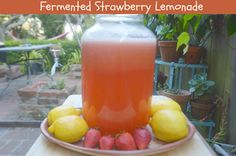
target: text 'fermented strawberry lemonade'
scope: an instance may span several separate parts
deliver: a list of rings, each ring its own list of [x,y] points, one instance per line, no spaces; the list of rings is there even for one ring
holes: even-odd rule
[[[96,23],[93,27],[86,31],[82,38],[82,88],[83,110],[83,115],[89,126],[99,128],[103,134],[116,134],[123,131],[131,132],[136,128],[145,126],[148,123],[150,115],[150,105],[153,86],[154,67],[154,63],[156,47],[156,39],[152,32],[150,31],[142,25],[142,16],[138,15],[102,15],[97,16]]]

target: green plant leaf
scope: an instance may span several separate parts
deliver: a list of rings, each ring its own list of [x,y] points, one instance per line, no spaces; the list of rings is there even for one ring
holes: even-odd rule
[[[183,30],[187,30],[188,26],[187,28],[187,25],[191,19],[194,19],[192,18],[196,15],[192,14],[185,14],[183,18],[184,19]]]
[[[188,32],[182,32],[179,36],[178,38],[176,50],[177,50],[181,47],[180,46],[184,45],[185,46],[183,50],[184,55],[188,50],[189,45],[188,47],[188,45],[190,40],[190,37]]]
[[[196,32],[199,27],[202,17],[202,15],[196,15],[197,19],[194,25],[194,33],[196,33]]]
[[[201,89],[204,91],[207,91],[209,88],[209,86],[207,85],[202,85]]]
[[[189,84],[189,85],[193,86],[197,85],[197,81],[193,79],[188,82]]]
[[[227,26],[228,36],[232,36],[236,31],[236,15],[230,15],[227,21]]]
[[[185,55],[188,51],[189,45],[185,45],[187,46],[183,49],[183,55]]]
[[[210,80],[208,80],[204,83],[209,87],[216,85],[215,84],[215,82]]]
[[[194,87],[192,87],[188,90],[192,93],[196,91],[196,88]]]
[[[189,80],[190,89],[193,88],[195,88],[195,92],[194,90],[195,95],[200,96],[204,95],[204,94],[209,92],[210,91],[210,87],[216,84],[214,83],[216,82],[209,80],[207,80],[207,74],[205,73],[200,73],[202,74],[197,74],[193,76],[193,79]]]
[[[201,96],[205,93],[203,91],[199,89],[200,90],[196,90],[196,92],[195,92],[197,96]]]

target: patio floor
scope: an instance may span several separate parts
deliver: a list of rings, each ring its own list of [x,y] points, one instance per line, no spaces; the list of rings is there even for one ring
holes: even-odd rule
[[[39,123],[40,125],[40,120],[36,121],[35,119],[31,118],[23,118],[19,116],[20,112],[21,111],[19,107],[20,99],[17,93],[17,90],[27,85],[26,80],[26,75],[16,79],[12,81],[8,87],[2,94],[0,97],[0,156],[21,156],[25,155],[36,139],[40,134]],[[5,78],[0,78],[0,94],[7,85],[8,84]],[[48,79],[48,77],[44,76],[39,78],[41,80]],[[63,76],[61,73],[55,76]],[[76,91],[80,93],[80,88]],[[39,80],[38,78],[33,81]],[[31,77],[35,79],[35,76]],[[80,81],[80,79],[77,80]]]
[[[20,101],[20,98],[17,93],[17,90],[26,86],[27,85],[26,76],[23,76],[21,77],[11,81],[10,84],[4,79],[6,78],[1,78],[0,80],[0,125],[1,127],[1,122],[12,121],[34,121],[37,120],[31,117],[25,117],[20,116],[20,112],[21,112],[19,105]],[[37,76],[33,75],[32,78],[32,82],[34,82],[44,80],[49,80],[49,79],[46,75],[42,76]],[[69,80],[71,79],[66,79],[66,76],[63,74],[58,73],[55,77],[60,78],[62,78],[69,83],[75,81]],[[81,88],[79,86],[76,92],[79,93],[81,92]],[[1,92],[4,90],[4,91],[1,95]],[[80,80],[81,79],[78,79],[78,83]],[[5,90],[3,89],[7,87],[7,89],[5,89]]]
[[[0,130],[0,156],[24,156],[32,145],[36,139],[40,134],[40,129],[38,128],[31,128],[17,127],[13,128],[5,127],[1,127]]]
[[[40,135],[40,129],[35,127],[34,128],[30,127],[11,127],[13,126],[24,126],[24,120],[20,121],[19,114],[20,111],[19,106],[20,97],[17,94],[17,90],[27,85],[26,82],[26,77],[24,76],[19,78],[12,81],[8,87],[7,88],[8,82],[3,78],[0,79],[0,94],[3,90],[3,89],[7,87],[4,91],[0,97],[0,152],[0,156],[24,156],[38,136]],[[5,125],[10,126],[10,127],[1,127]],[[26,126],[36,126],[34,125],[30,125],[30,124]],[[16,121],[18,121],[18,125],[16,125]]]
[[[19,99],[20,101],[18,94],[17,96],[17,91],[18,89],[23,87],[26,85],[26,81],[22,83],[22,80],[26,79],[24,78],[26,77],[22,77],[15,80],[13,80],[10,84],[7,89],[4,90],[4,88],[6,88],[8,84],[4,78],[1,79],[0,84],[0,92],[4,91],[0,97],[0,119],[3,120],[14,120],[18,119],[19,105]]]

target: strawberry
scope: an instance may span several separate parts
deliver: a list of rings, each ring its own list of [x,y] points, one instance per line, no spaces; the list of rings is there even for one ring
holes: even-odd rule
[[[100,138],[101,138],[101,132],[99,130],[95,129],[90,129],[86,134],[84,140],[84,147],[95,148],[98,143]]]
[[[133,133],[133,136],[136,144],[139,150],[140,149],[146,149],[148,146],[151,140],[151,133],[145,128],[137,128],[139,129],[135,129]]]
[[[114,136],[113,138],[111,135],[105,135],[107,136],[102,136],[99,141],[99,147],[100,149],[109,150],[113,149],[115,142]]]
[[[116,138],[115,142],[116,148],[119,150],[134,150],[136,149],[136,145],[134,139],[130,133],[126,132],[121,134]]]

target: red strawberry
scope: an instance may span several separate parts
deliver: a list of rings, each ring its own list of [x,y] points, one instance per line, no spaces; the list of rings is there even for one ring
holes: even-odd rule
[[[120,150],[134,150],[136,149],[136,145],[134,139],[130,133],[126,132],[118,136],[118,138],[116,138],[115,143],[117,149]]]
[[[100,149],[109,150],[113,149],[115,142],[114,136],[113,138],[111,135],[105,135],[107,136],[102,136],[99,141],[99,145]]]
[[[84,147],[95,148],[98,143],[100,138],[101,138],[101,132],[99,130],[95,129],[90,129],[86,134],[84,140]]]
[[[135,142],[139,150],[140,149],[146,149],[148,146],[151,140],[151,133],[145,128],[137,128],[139,129],[135,129],[133,134]]]

